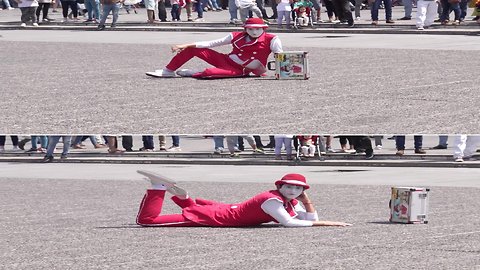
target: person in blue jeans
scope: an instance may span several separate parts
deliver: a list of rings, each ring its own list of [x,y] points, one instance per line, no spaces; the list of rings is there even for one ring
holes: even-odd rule
[[[31,152],[46,153],[46,150],[48,146],[48,140],[47,136],[43,135],[31,135],[31,141],[32,147],[26,152]],[[38,143],[40,143],[40,147],[38,147]]]
[[[61,157],[62,160],[66,159],[68,155],[71,143],[72,136],[59,136],[53,135],[55,136],[49,136],[48,139],[48,143],[47,152],[45,156],[42,161],[44,163],[49,163],[53,161],[54,157],[53,154],[56,147],[61,137],[63,141],[63,148],[62,152]]]
[[[395,138],[396,146],[397,150],[396,155],[400,156],[404,155],[405,145],[405,136],[403,135],[396,135]],[[414,153],[419,154],[426,154],[426,151],[422,149],[423,137],[424,136],[418,135],[414,135],[414,149],[415,147]]]
[[[380,6],[382,2],[383,1],[385,10],[386,19],[386,23],[391,23],[391,24],[395,23],[392,19],[392,0],[379,0],[375,0],[375,1],[372,6],[371,13],[372,21],[371,25],[378,25],[378,14]]]
[[[99,24],[97,30],[101,31],[105,29],[105,24],[107,17],[111,11],[113,15],[112,24],[111,23],[111,28],[115,28],[118,18],[120,8],[123,1],[124,0],[102,0],[101,2],[103,5],[103,11],[100,23]]]
[[[448,23],[451,10],[452,11],[454,11],[454,22],[452,22],[452,25],[458,25],[460,22],[460,17],[461,13],[460,6],[459,2],[454,3],[450,3],[452,2],[448,0],[440,0],[440,1],[442,8],[442,13],[440,17],[441,23],[443,25],[449,24]]]

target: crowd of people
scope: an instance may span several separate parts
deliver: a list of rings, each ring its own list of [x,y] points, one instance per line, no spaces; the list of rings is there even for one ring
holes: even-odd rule
[[[296,135],[279,134],[268,136],[268,144],[264,143],[266,137],[257,135],[220,135],[202,136],[213,141],[214,154],[228,154],[232,158],[239,158],[239,152],[246,151],[245,140],[255,154],[264,154],[269,148],[274,154],[276,160],[292,160],[298,156],[306,159],[331,153],[362,154],[368,160],[374,158],[374,151],[383,149],[382,140],[385,136],[347,135],[343,136],[323,135]],[[119,154],[136,151],[147,152],[159,151],[174,152],[183,151],[180,147],[180,136],[176,135],[169,136],[161,135],[156,136],[150,135],[141,136],[142,146],[134,149],[134,137],[130,135],[114,136],[109,135],[103,136],[99,135],[59,136],[31,135],[22,137],[11,135],[12,149],[5,149],[7,136],[0,136],[0,152],[11,151],[24,151],[28,153],[41,153],[45,154],[43,162],[52,162],[54,158],[54,152],[61,139],[63,146],[60,158],[67,159],[70,149],[86,149],[85,141],[89,140],[94,148],[105,148],[108,154]],[[455,135],[450,137],[453,147],[453,158],[454,162],[474,161],[476,152],[480,152],[480,135]],[[396,155],[401,156],[405,155],[405,135],[395,135],[387,138],[395,141]],[[426,154],[423,144],[423,135],[414,135],[414,154]],[[437,145],[429,148],[431,150],[447,149],[449,136],[440,134]],[[332,146],[337,138],[340,146],[336,148]],[[167,137],[171,138],[172,145],[167,146]],[[158,148],[155,144],[155,137],[158,137]],[[27,143],[31,144],[30,148],[26,147]],[[292,155],[295,151],[296,156]]]
[[[420,31],[438,21],[443,25],[458,25],[466,19],[469,6],[473,10],[472,19],[480,23],[480,0],[59,0],[3,0],[3,9],[12,10],[16,6],[22,10],[21,22],[23,27],[30,21],[35,27],[41,22],[48,22],[54,20],[47,15],[51,7],[54,13],[61,5],[63,16],[63,22],[80,22],[79,13],[87,16],[85,22],[98,23],[98,30],[104,30],[108,14],[112,13],[112,27],[116,26],[120,8],[125,7],[128,13],[132,8],[136,12],[136,8],[143,7],[147,10],[147,23],[154,24],[169,21],[203,21],[205,11],[228,11],[230,16],[230,23],[234,24],[245,22],[246,18],[254,16],[264,19],[267,24],[274,20],[280,28],[284,25],[289,28],[293,25],[307,26],[311,23],[344,23],[354,27],[355,21],[361,20],[361,9],[369,9],[371,24],[378,25],[379,21],[379,10],[384,8],[386,24],[394,24],[395,20],[392,16],[392,6],[401,4],[404,8],[404,16],[397,20],[413,20],[413,7],[416,7],[416,26]],[[328,19],[322,20],[322,12],[326,12]],[[167,7],[170,8],[171,19],[167,15]],[[453,11],[454,15],[453,20],[450,20],[450,15]]]

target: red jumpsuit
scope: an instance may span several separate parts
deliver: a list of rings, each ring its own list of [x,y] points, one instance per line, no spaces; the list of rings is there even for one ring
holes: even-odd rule
[[[257,58],[266,68],[268,57],[271,53],[270,44],[274,37],[276,36],[272,34],[264,33],[256,39],[247,40],[248,33],[242,32],[233,32],[232,34],[233,38],[231,42],[233,49],[229,54],[223,54],[207,48],[186,48],[173,57],[169,64],[165,67],[171,70],[176,70],[194,57],[198,57],[213,66],[215,68],[208,68],[193,75],[194,78],[217,78],[240,77],[248,75],[252,71],[244,67]],[[238,58],[245,62],[242,64],[238,64],[228,56],[232,54],[238,56]]]
[[[284,205],[287,212],[294,218],[297,214],[294,209],[298,202],[294,199],[287,203],[277,190],[272,190],[261,193],[241,203],[235,204],[228,204],[200,199],[194,200],[190,198],[183,200],[175,196],[171,197],[173,201],[182,208],[182,214],[164,215],[160,216],[165,194],[165,190],[148,190],[142,201],[139,212],[137,216],[137,224],[144,226],[216,226],[231,227],[254,226],[270,222],[276,222],[276,220],[261,209],[261,205],[267,200],[274,198],[280,200]]]

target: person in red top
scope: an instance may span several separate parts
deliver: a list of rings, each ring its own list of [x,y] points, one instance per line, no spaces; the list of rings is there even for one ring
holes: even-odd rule
[[[148,177],[152,184],[152,189],[148,189],[141,203],[136,223],[142,226],[192,226],[235,227],[256,226],[270,222],[276,222],[287,227],[330,226],[352,226],[348,223],[329,221],[319,221],[317,212],[305,191],[310,188],[304,176],[299,174],[288,174],[275,182],[277,189],[263,192],[243,202],[234,204],[228,204],[202,199],[191,199],[185,190],[177,186],[175,182],[163,176],[147,171],[140,170],[136,172]],[[162,208],[166,192],[173,194],[172,201],[182,208],[182,214],[161,215]]]
[[[261,18],[248,18],[245,23],[243,32],[232,32],[227,36],[217,40],[198,42],[188,44],[176,45],[171,47],[172,52],[177,53],[166,66],[165,68],[157,70],[153,72],[147,72],[146,75],[156,77],[173,77],[177,76],[207,79],[237,77],[247,76],[252,72],[256,77],[265,74],[266,70],[268,56],[272,53],[278,53],[283,51],[280,39],[275,35],[264,32],[268,27]],[[213,68],[208,68],[201,71],[186,69],[177,70],[194,57],[197,57],[213,66]],[[219,53],[209,48],[232,44],[232,51],[228,54]]]

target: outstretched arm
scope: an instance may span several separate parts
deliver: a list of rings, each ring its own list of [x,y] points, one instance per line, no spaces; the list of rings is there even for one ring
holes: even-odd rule
[[[353,224],[343,222],[329,221],[312,221],[314,227],[315,226],[342,226],[340,227],[352,226]]]

